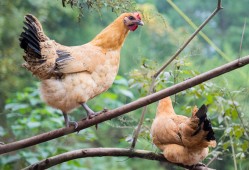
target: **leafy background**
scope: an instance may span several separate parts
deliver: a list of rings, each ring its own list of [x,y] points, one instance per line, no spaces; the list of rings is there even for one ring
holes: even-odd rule
[[[61,1],[45,1],[17,0],[0,2],[0,112],[0,141],[7,143],[26,138],[64,126],[63,117],[59,111],[47,106],[40,100],[38,87],[39,81],[21,66],[23,51],[20,49],[18,39],[23,27],[23,16],[28,13],[32,13],[39,18],[43,25],[46,33],[50,38],[66,45],[79,45],[89,41],[122,12],[138,10],[142,12],[145,25],[129,35],[122,49],[119,73],[112,88],[89,102],[90,106],[95,110],[100,110],[106,107],[110,109],[118,107],[146,95],[151,81],[151,76],[180,46],[194,31],[189,22],[184,20],[168,1],[154,0],[136,0],[98,1],[88,0],[74,1],[66,0],[66,7],[62,6]],[[218,145],[203,162],[210,163],[210,167],[218,169],[249,169],[248,156],[249,140],[248,133],[248,73],[248,66],[224,75],[187,90],[176,95],[172,96],[177,113],[189,116],[194,105],[209,104],[208,114],[215,129]],[[248,0],[240,0],[239,2],[229,1],[222,2],[224,9],[202,30],[224,54],[220,55],[207,41],[198,35],[178,58],[159,76],[156,87],[157,91],[243,56],[248,55],[249,33],[247,26],[245,26],[242,48],[240,47],[243,28],[248,18]],[[99,125],[98,130],[93,127],[81,131],[77,134],[73,134],[35,146],[9,153],[0,157],[0,169],[9,170],[22,168],[45,158],[71,150],[93,147],[118,147],[129,148],[133,133],[137,125],[141,112],[141,108],[125,115]],[[153,161],[135,159],[102,157],[73,160],[59,165],[50,169],[94,169],[98,170],[107,169],[135,170],[146,169],[182,169],[177,167]],[[210,14],[216,6],[216,0],[204,1],[192,0],[185,3],[179,0],[175,0],[174,3],[197,25],[201,24]],[[156,103],[149,106],[139,139],[136,148],[159,152],[151,142],[149,129],[155,115]],[[79,120],[86,115],[81,108],[70,114],[71,119]]]

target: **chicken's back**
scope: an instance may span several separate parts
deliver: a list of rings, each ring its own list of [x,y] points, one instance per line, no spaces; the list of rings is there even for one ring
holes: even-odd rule
[[[179,132],[179,124],[185,122],[188,118],[184,116],[175,114],[170,97],[163,98],[165,99],[160,100],[158,105],[157,110],[156,116],[152,124],[151,129],[151,134],[153,139],[153,143],[159,148],[163,150],[166,143],[167,144],[177,144],[182,145],[182,142],[178,132]]]
[[[159,148],[163,150],[164,150],[164,146],[167,144],[175,144],[182,145],[182,142],[178,132],[179,132],[179,126],[178,128],[179,123],[180,123],[186,120],[187,118],[184,116],[178,115],[174,115],[176,116],[157,116],[154,120],[151,127],[151,132],[153,143]]]

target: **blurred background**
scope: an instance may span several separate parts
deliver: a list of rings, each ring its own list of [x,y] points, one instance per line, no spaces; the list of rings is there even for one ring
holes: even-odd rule
[[[145,25],[134,32],[130,33],[122,48],[120,70],[114,84],[109,90],[89,102],[91,108],[97,111],[105,108],[112,109],[123,105],[146,95],[151,82],[151,77],[162,64],[166,62],[194,31],[194,24],[199,25],[207,18],[216,7],[218,1],[214,0],[204,1],[192,0],[185,2],[178,0],[171,1],[153,0],[119,0],[115,1],[109,0],[100,1],[90,0],[77,0],[63,8],[60,0],[53,1],[45,0],[0,1],[0,142],[8,143],[60,128],[64,126],[64,120],[62,115],[59,111],[45,105],[39,97],[39,81],[21,66],[23,62],[23,52],[19,46],[19,36],[22,31],[24,14],[30,13],[36,16],[41,22],[47,35],[51,38],[62,44],[70,46],[83,44],[89,41],[117,17],[121,13],[127,11],[141,11]],[[241,170],[249,169],[248,153],[249,143],[248,129],[249,91],[249,66],[239,69],[172,96],[177,113],[190,116],[193,105],[200,106],[204,104],[210,105],[208,115],[212,121],[215,131],[218,146],[212,150],[204,162],[213,168],[230,170],[237,169]],[[155,90],[157,91],[234,60],[249,54],[248,4],[249,0],[242,0],[238,1],[223,1],[224,9],[219,12],[202,31],[202,35],[198,35],[173,63],[159,76]],[[73,134],[31,147],[6,154],[0,157],[0,169],[6,170],[19,169],[46,158],[58,154],[77,149],[96,147],[114,147],[129,148],[132,140],[132,136],[141,114],[141,109],[134,111],[109,121],[99,124],[97,130],[92,127]],[[56,166],[50,169],[92,170],[131,170],[154,169],[161,170],[165,169],[172,170],[183,169],[167,164],[149,160],[106,157],[73,160]],[[156,111],[156,103],[149,105],[136,148],[159,152],[161,152],[152,144],[149,131]],[[79,120],[85,116],[84,110],[80,108],[72,113],[70,119]]]

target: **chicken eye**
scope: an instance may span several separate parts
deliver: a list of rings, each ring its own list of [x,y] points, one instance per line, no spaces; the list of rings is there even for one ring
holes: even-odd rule
[[[130,21],[131,20],[135,20],[136,19],[132,16],[129,16]]]

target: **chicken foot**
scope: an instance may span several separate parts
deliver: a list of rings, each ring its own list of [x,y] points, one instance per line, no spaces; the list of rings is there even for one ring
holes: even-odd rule
[[[205,163],[200,162],[198,163],[194,165],[193,164],[191,169],[196,170],[194,169],[198,170],[201,169],[210,170],[214,170],[216,169],[208,168],[207,165],[203,164]]]
[[[97,112],[95,112],[85,103],[81,103],[82,107],[86,110],[87,114],[87,119],[90,119],[98,115],[99,114],[103,113],[108,111],[108,109],[106,109],[106,108],[101,111]],[[70,127],[68,126],[73,125],[76,130],[78,126],[78,123],[75,121],[70,121],[67,113],[65,112],[63,112],[63,114],[65,122],[66,127]]]
[[[87,119],[90,119],[98,115],[99,114],[106,112],[107,112],[108,108],[107,110],[106,108],[101,111],[97,112],[95,112],[85,103],[81,103],[82,107],[86,110],[87,114]]]
[[[75,121],[69,121],[69,118],[67,113],[63,112],[63,114],[65,122],[66,127],[70,127],[68,126],[73,125],[76,130],[78,126],[78,123]]]

